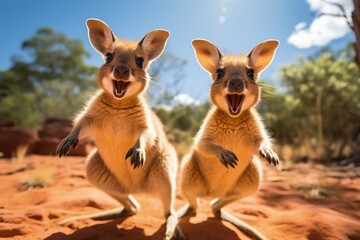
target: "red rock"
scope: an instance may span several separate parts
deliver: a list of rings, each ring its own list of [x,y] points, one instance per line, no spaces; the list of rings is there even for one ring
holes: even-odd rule
[[[5,128],[3,127],[10,128],[16,127],[16,125],[15,121],[3,119],[0,119],[0,128]]]
[[[57,147],[62,140],[70,133],[73,127],[72,122],[67,119],[53,118],[49,118],[44,121],[43,128],[38,131],[39,140],[36,142],[32,153],[42,155],[56,155],[56,151]],[[88,144],[90,150],[91,146],[90,141],[81,141],[79,145],[74,149],[71,148],[68,155],[79,156],[86,156],[89,151],[88,148]]]
[[[46,155],[56,155],[56,150],[62,139],[54,138],[43,138],[36,141],[34,147],[32,151],[33,154]],[[69,151],[68,155],[73,156],[86,156],[88,152],[86,146],[86,142],[81,141],[78,146],[74,149],[73,150],[71,146],[70,153]]]
[[[39,130],[39,137],[42,138],[46,138],[50,137],[62,139],[66,137],[70,132],[73,128],[72,121],[67,119],[53,118],[50,118],[46,119],[43,125],[43,129]]]
[[[56,138],[43,138],[36,141],[32,152],[33,154],[46,155],[56,155],[56,149],[61,140]]]
[[[28,146],[28,152],[31,152],[31,150],[37,138],[36,134],[30,131],[14,127],[12,128],[0,128],[0,151],[4,157],[8,158],[12,156],[16,151],[16,150],[19,146],[26,145]]]

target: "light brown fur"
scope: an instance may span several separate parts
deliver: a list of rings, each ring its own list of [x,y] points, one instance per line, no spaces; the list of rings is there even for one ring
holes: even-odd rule
[[[101,88],[89,102],[75,120],[75,126],[72,132],[62,142],[57,149],[60,157],[66,154],[71,146],[76,146],[79,139],[89,136],[94,137],[97,148],[89,155],[86,164],[87,177],[92,184],[101,189],[120,202],[125,208],[102,213],[65,219],[61,224],[71,221],[86,218],[102,219],[113,216],[124,216],[134,214],[138,211],[140,206],[131,194],[142,192],[156,194],[160,197],[164,207],[164,215],[166,219],[166,227],[165,240],[174,237],[182,238],[181,231],[177,227],[177,218],[173,208],[175,195],[175,186],[177,167],[177,159],[175,150],[168,141],[163,130],[163,126],[160,121],[150,108],[144,93],[148,85],[149,79],[146,69],[150,62],[161,54],[169,34],[163,30],[156,30],[151,32],[138,42],[128,41],[117,39],[108,26],[99,20],[91,19],[87,22],[89,30],[89,38],[94,48],[107,58],[107,54],[111,53],[112,58],[101,67],[98,74],[98,83]],[[130,83],[125,91],[125,95],[116,96],[114,91],[116,83]],[[117,66],[121,71],[128,69],[128,73],[116,73]],[[143,65],[136,62],[139,56],[143,59]]]
[[[183,158],[181,172],[181,188],[189,203],[177,212],[179,217],[195,212],[197,208],[198,198],[210,196],[216,198],[211,202],[213,211],[216,216],[232,223],[243,231],[257,239],[266,239],[263,235],[243,222],[221,209],[227,204],[256,192],[260,185],[262,177],[261,163],[259,159],[263,158],[275,165],[279,163],[276,153],[271,150],[271,143],[260,117],[255,108],[260,96],[260,88],[257,83],[258,74],[271,62],[273,55],[278,44],[277,41],[267,41],[256,46],[249,54],[236,56],[232,55],[224,55],[211,43],[205,40],[194,40],[193,44],[199,64],[210,73],[213,82],[211,87],[210,96],[214,105],[210,110],[194,141],[193,149]],[[230,112],[230,102],[226,100],[229,94],[244,95],[239,111]],[[252,79],[250,77],[249,69],[254,71]]]

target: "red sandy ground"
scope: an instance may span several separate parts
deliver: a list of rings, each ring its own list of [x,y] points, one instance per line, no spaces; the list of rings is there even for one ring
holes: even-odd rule
[[[143,208],[133,217],[103,221],[83,220],[71,223],[63,227],[55,223],[67,217],[96,212],[120,206],[117,202],[99,190],[91,186],[84,177],[84,157],[70,157],[62,158],[33,155],[25,159],[20,165],[32,165],[34,169],[7,175],[2,174],[10,171],[19,166],[8,159],[0,160],[0,238],[25,239],[42,239],[53,240],[70,239],[83,240],[98,239],[107,240],[120,238],[133,240],[154,239],[162,239],[165,229],[161,203],[157,197],[146,195],[135,195]],[[265,166],[265,178],[261,189],[256,195],[237,201],[225,208],[230,212],[253,226],[270,239],[277,240],[285,239],[290,240],[360,239],[360,184],[359,169],[331,169],[318,165],[303,164],[284,167],[282,172],[277,172],[274,168]],[[209,199],[202,201],[196,217],[187,217],[180,220],[180,226],[189,240],[210,239],[216,240],[249,239],[229,223],[214,219],[209,206]],[[37,175],[45,175],[48,186],[43,188],[26,189],[22,184]],[[176,210],[186,202],[179,190],[176,200]],[[305,191],[298,188],[310,188]]]

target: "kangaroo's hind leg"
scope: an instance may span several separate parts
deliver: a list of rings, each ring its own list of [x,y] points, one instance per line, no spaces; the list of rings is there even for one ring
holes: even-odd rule
[[[258,189],[260,183],[261,175],[261,169],[257,158],[254,158],[253,160],[245,170],[236,183],[233,190],[229,192],[227,196],[220,198],[215,199],[211,201],[212,210],[215,216],[216,217],[231,223],[247,235],[257,240],[267,240],[267,238],[257,230],[241,220],[221,208],[238,199],[248,196],[253,193]]]
[[[207,195],[207,187],[203,176],[197,162],[197,158],[196,153],[193,152],[184,157],[184,164],[181,170],[181,185],[182,191],[184,195],[188,202],[189,203],[185,205],[178,210],[177,213],[178,218],[180,218],[188,215],[192,216],[196,214],[196,212],[198,205],[198,197]]]
[[[116,200],[124,206],[122,207],[113,209],[93,214],[71,217],[59,222],[60,226],[68,222],[73,221],[84,219],[104,220],[133,215],[140,209],[140,205],[132,195],[128,194],[127,190],[115,177],[109,170],[104,163],[101,157],[96,150],[89,155],[86,166],[86,172],[88,180],[94,185],[105,192],[111,196]]]
[[[152,184],[151,190],[158,194],[161,200],[163,207],[164,216],[166,220],[165,240],[175,239],[180,240],[185,239],[184,235],[178,225],[178,219],[176,213],[174,209],[175,195],[176,183],[177,161],[176,154],[174,150],[172,155],[170,152],[168,155],[159,156],[159,158],[164,158],[159,162],[164,162],[169,163],[164,167],[159,164],[158,166],[154,166],[149,176],[149,180]],[[172,157],[174,159],[168,159]]]

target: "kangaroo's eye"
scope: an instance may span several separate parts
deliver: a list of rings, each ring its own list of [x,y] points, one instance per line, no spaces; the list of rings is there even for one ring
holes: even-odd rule
[[[218,80],[222,78],[225,74],[224,70],[220,69],[218,69],[216,70],[217,76],[217,78]]]
[[[252,80],[254,80],[254,70],[252,69],[248,69],[246,73],[248,77]]]
[[[141,57],[136,57],[136,64],[140,69],[144,69],[143,68],[144,59]]]
[[[106,63],[110,63],[113,59],[113,54],[111,53],[107,53],[106,56]]]

